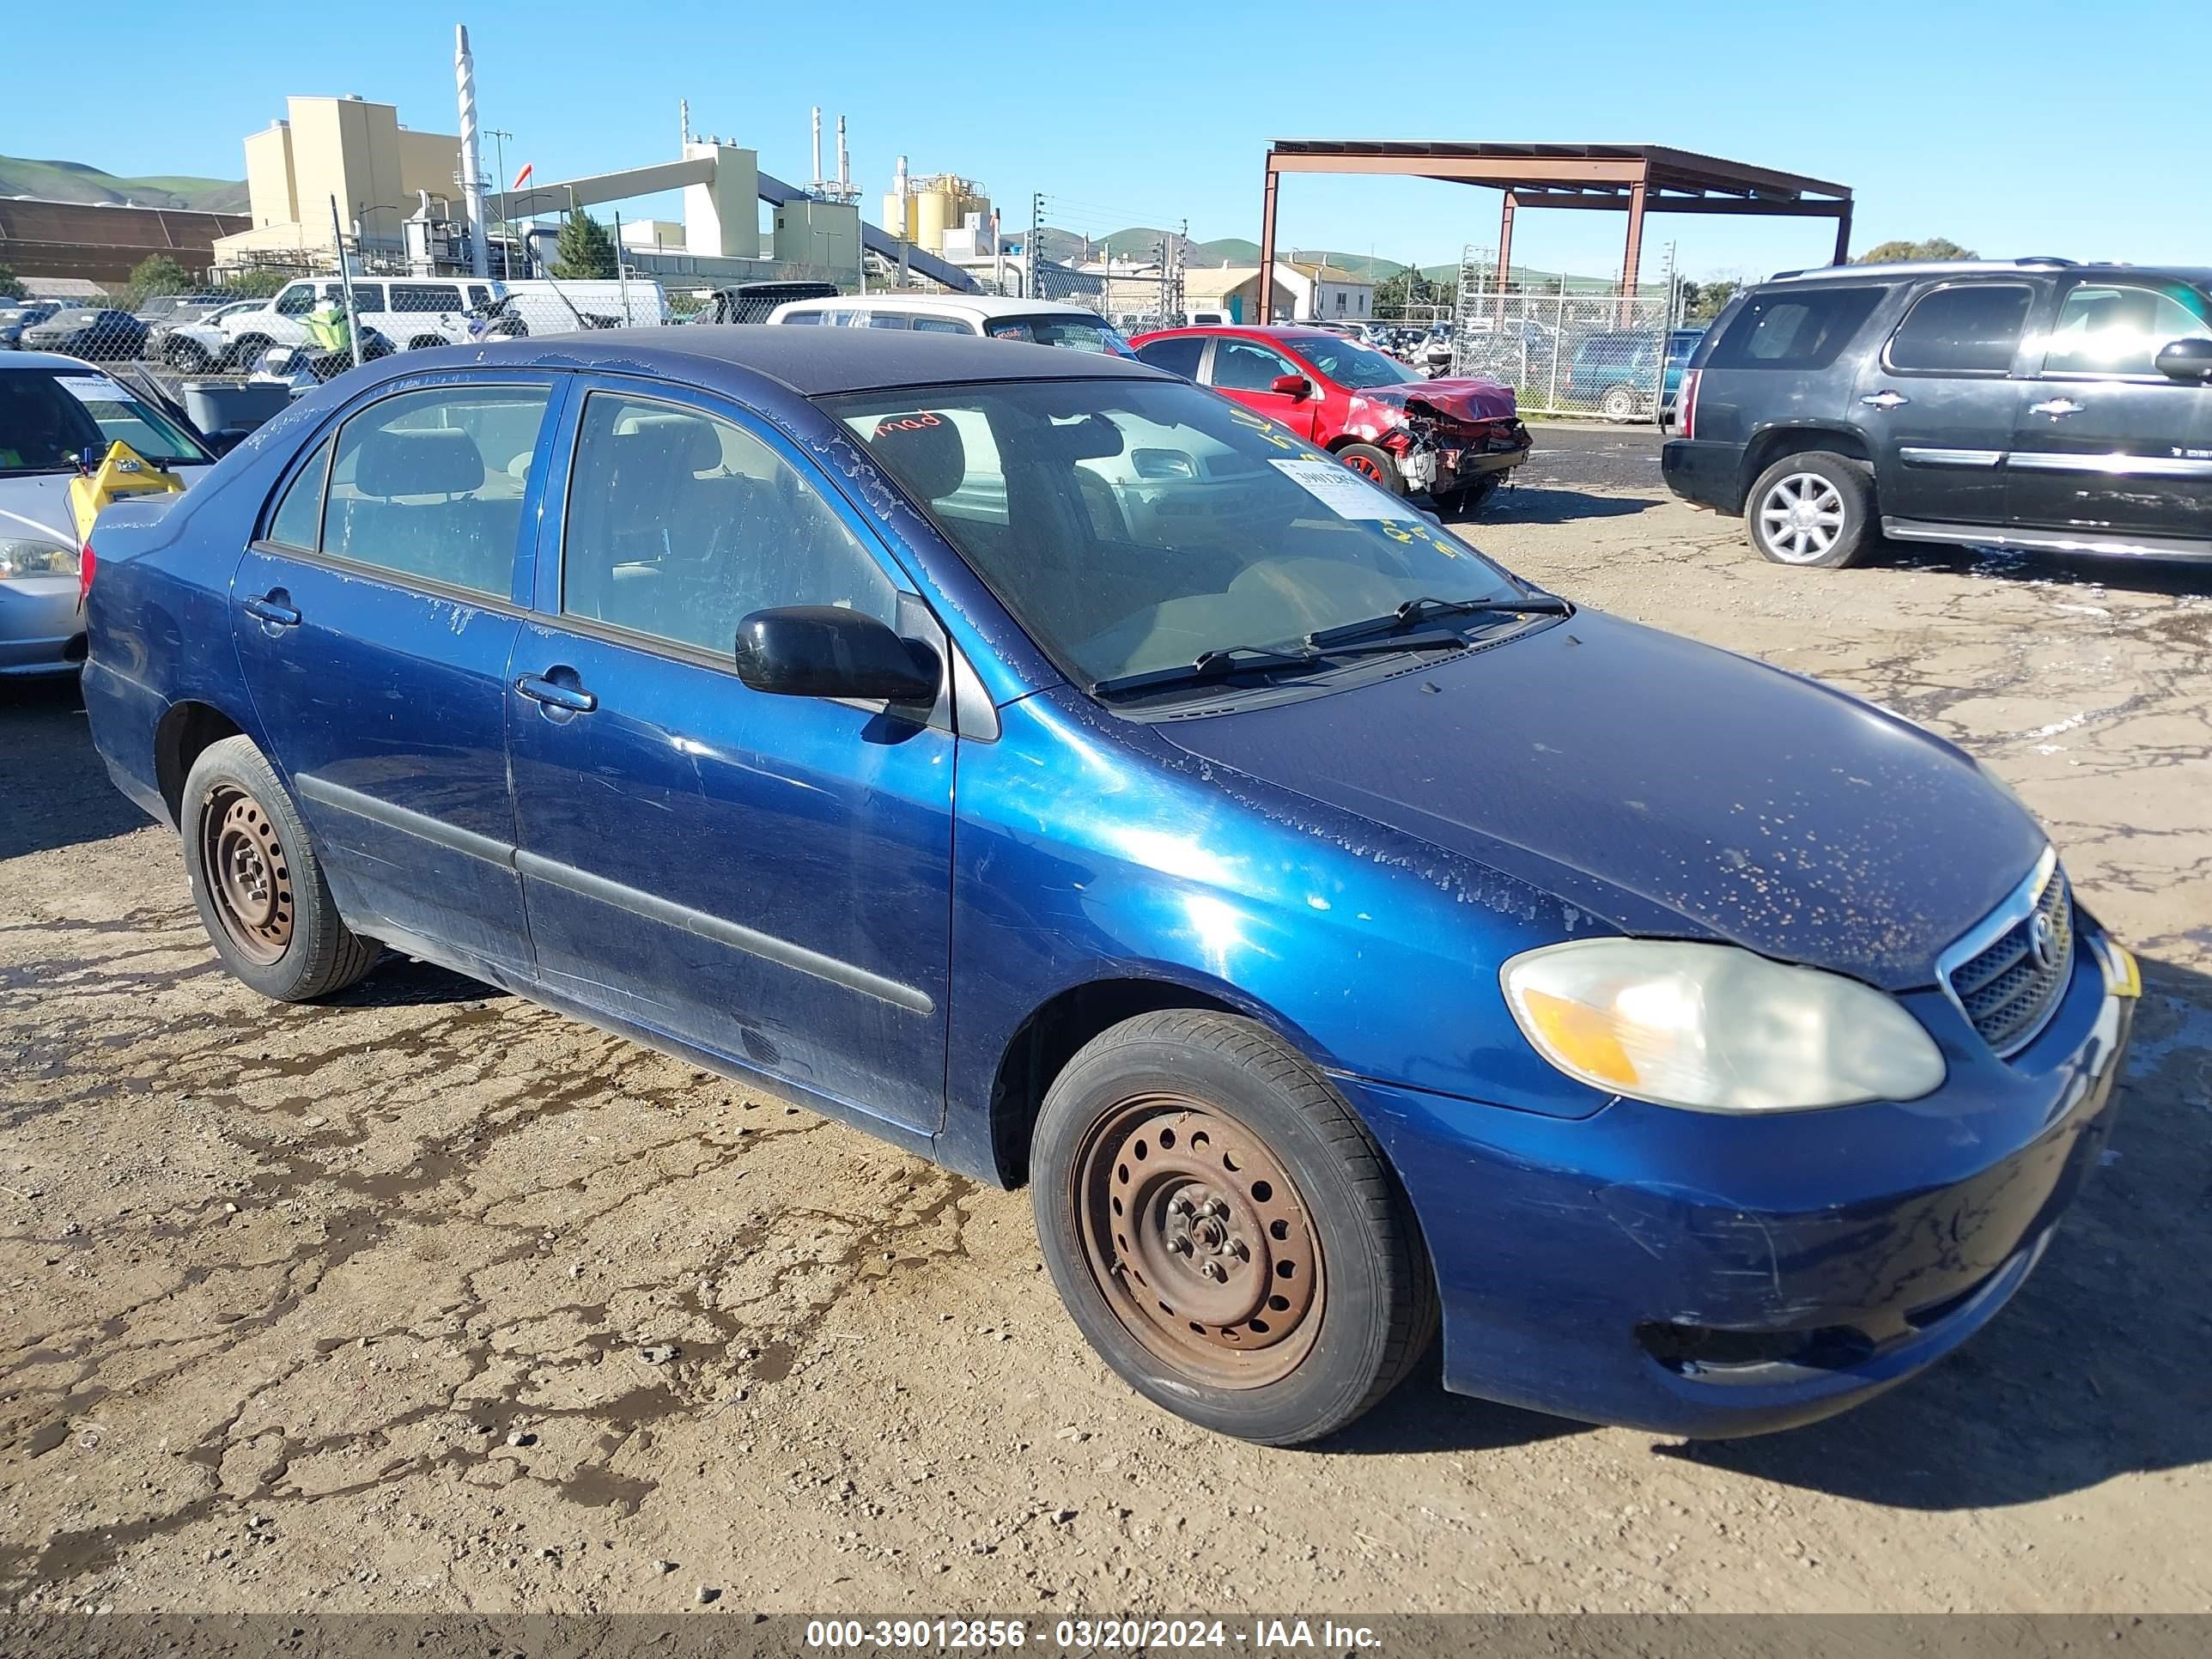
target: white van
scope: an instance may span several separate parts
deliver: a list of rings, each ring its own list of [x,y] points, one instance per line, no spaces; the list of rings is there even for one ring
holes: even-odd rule
[[[382,335],[398,349],[465,343],[471,337],[466,313],[472,307],[487,305],[497,297],[501,285],[483,279],[360,276],[351,281],[360,320]],[[266,307],[232,313],[216,323],[232,343],[230,362],[251,365],[270,345],[295,345],[307,343],[306,317],[326,301],[343,305],[345,284],[335,276],[295,280],[277,293]]]
[[[494,285],[512,302],[511,308],[534,334],[571,332],[580,327],[655,326],[669,322],[670,312],[665,292],[658,280],[632,276],[625,280],[608,279],[573,280],[516,279]]]
[[[796,324],[916,330],[1018,340],[1093,352],[1128,356],[1135,355],[1118,331],[1101,315],[1085,307],[1055,302],[960,295],[929,295],[896,292],[789,301],[775,308],[767,320],[771,325]]]

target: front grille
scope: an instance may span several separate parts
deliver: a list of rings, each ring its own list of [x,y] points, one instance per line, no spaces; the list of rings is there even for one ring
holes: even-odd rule
[[[1949,969],[1948,988],[1979,1035],[2001,1055],[2008,1055],[2026,1045],[2050,1018],[2070,976],[2075,948],[2070,891],[2063,872],[2054,866],[2028,911],[1984,949]],[[2040,952],[2036,949],[2039,933],[2045,945]]]

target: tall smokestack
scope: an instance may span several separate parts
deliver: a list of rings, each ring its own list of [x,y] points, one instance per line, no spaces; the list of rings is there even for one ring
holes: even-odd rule
[[[487,234],[478,142],[472,55],[466,25],[457,25],[455,64],[461,141],[460,163],[465,210],[470,237],[472,274],[482,278],[489,274]]]
[[[812,185],[818,194],[823,187],[822,111],[820,106],[814,106],[811,111]]]
[[[849,200],[852,196],[849,171],[849,153],[847,147],[846,117],[842,113],[837,117],[836,138],[838,159],[838,189],[840,200]]]

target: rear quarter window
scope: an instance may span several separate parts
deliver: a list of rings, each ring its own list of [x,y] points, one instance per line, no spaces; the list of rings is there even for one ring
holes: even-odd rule
[[[1718,368],[1816,370],[1829,368],[1866,323],[1887,291],[1875,285],[1805,289],[1787,289],[1754,295],[1747,301],[1717,345],[1706,366]]]

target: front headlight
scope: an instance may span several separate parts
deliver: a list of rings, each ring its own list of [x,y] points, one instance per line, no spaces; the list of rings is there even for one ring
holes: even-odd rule
[[[1892,997],[1854,981],[1814,969],[1780,965],[1735,946],[1605,938],[1571,942],[1526,952],[1504,963],[1500,977],[1509,1006],[1525,1036],[1552,1065],[1596,1088],[1662,1105],[1713,1112],[1753,1113],[1807,1109],[1880,1099],[1911,1100],[1933,1091],[1947,1076],[1941,1054],[1923,1027]]]
[[[0,539],[0,580],[34,577],[74,577],[79,574],[79,553],[74,549],[46,541]]]

